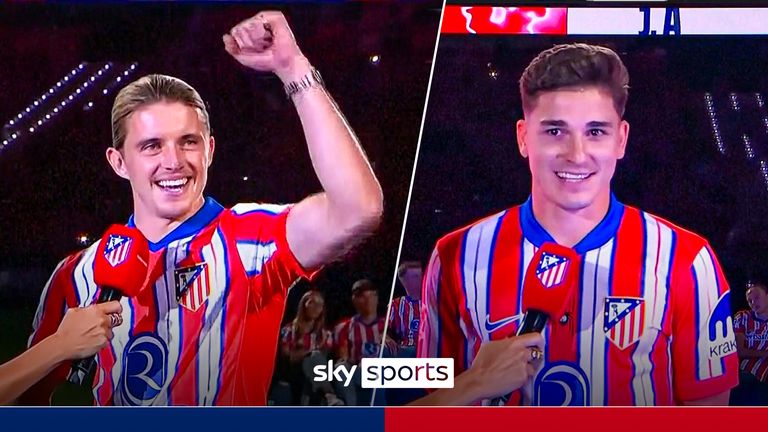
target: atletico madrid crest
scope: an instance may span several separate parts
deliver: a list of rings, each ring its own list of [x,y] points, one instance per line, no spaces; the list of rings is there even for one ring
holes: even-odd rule
[[[604,330],[609,340],[617,347],[622,350],[638,341],[643,334],[644,330],[644,300],[641,298],[627,297],[608,297],[605,299],[604,322]]]
[[[112,267],[115,267],[124,262],[130,249],[132,241],[130,237],[114,234],[110,234],[109,238],[108,238],[104,253],[105,257]]]
[[[544,252],[536,268],[536,275],[537,277],[545,288],[552,288],[560,284],[564,279],[569,262],[567,258],[553,254]]]
[[[211,292],[211,282],[207,263],[203,263],[174,270],[174,275],[177,300],[181,306],[193,312],[198,310],[200,306],[206,302]]]

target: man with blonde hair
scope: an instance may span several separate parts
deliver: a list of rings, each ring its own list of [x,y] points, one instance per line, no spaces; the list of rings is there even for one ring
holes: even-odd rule
[[[284,16],[278,12],[263,12],[235,26],[223,39],[224,48],[237,61],[250,69],[274,73],[279,77],[300,118],[312,163],[323,190],[294,205],[243,203],[227,209],[203,194],[215,148],[208,112],[198,92],[180,79],[162,75],[147,75],[119,91],[112,110],[113,142],[106,155],[113,172],[130,182],[135,210],[127,223],[138,228],[149,241],[152,252],[146,284],[134,299],[122,299],[124,325],[116,330],[109,349],[100,350],[93,392],[97,405],[264,405],[271,377],[287,290],[298,277],[310,277],[315,270],[343,255],[377,227],[382,211],[382,192],[359,143],[327,91],[320,75],[300,50]],[[97,244],[62,261],[42,294],[39,312],[42,317],[33,334],[32,344],[44,338],[66,308],[91,304],[97,293],[91,270]],[[46,403],[52,388],[67,372],[59,369],[27,395],[27,403]]]

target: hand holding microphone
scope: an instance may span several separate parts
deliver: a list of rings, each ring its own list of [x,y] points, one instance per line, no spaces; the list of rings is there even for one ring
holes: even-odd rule
[[[558,319],[566,313],[572,304],[578,283],[581,257],[573,250],[553,243],[545,243],[535,253],[525,274],[522,295],[522,309],[524,316],[516,335],[505,339],[483,342],[469,369],[456,377],[453,389],[441,389],[411,403],[415,406],[456,405],[472,404],[479,400],[493,398],[491,405],[506,404],[512,392],[522,387],[534,376],[539,363],[543,360],[544,342],[542,332],[551,319]]]
[[[147,240],[137,229],[121,225],[112,225],[103,236],[100,243],[94,259],[94,280],[100,289],[97,304],[120,300],[122,296],[132,297],[136,295],[143,285],[146,278],[149,259],[149,248]],[[74,362],[68,380],[76,385],[82,385],[86,376],[90,375],[95,364],[95,356]],[[122,320],[119,314],[111,313],[109,317],[111,326],[119,325]]]
[[[5,405],[17,398],[49,373],[63,361],[92,355],[107,345],[112,336],[112,321],[109,317],[120,313],[121,307],[117,301],[81,308],[73,308],[68,310],[55,333],[47,337],[20,355],[0,366],[0,405]]]
[[[70,308],[65,315],[54,336],[59,341],[66,359],[79,359],[94,355],[108,344],[113,336],[112,328],[119,326],[122,322],[121,314],[122,308],[119,302],[113,301],[105,303],[96,304],[83,308]]]
[[[427,395],[408,404],[412,406],[463,406],[473,404],[480,400],[484,400],[498,396],[521,387],[527,382],[534,373],[543,348],[544,339],[540,333],[530,333],[520,336],[513,336],[503,339],[484,342],[467,370],[455,377],[453,388],[441,388]]]
[[[471,400],[478,400],[492,398],[523,386],[535,373],[544,345],[544,339],[540,333],[529,333],[524,335],[483,343],[469,370],[478,384],[475,388],[477,393],[472,396]]]
[[[548,323],[553,319],[557,320],[564,315],[572,304],[580,276],[580,256],[572,249],[553,243],[544,243],[535,253],[529,265],[524,279],[522,295],[522,309],[525,314],[516,334],[519,337],[533,333],[541,334]],[[504,397],[493,401],[493,405],[504,404],[511,397],[510,393]],[[530,359],[523,359],[519,363],[531,368]],[[522,384],[516,387],[512,386],[505,389],[506,392],[517,390]],[[536,354],[531,352],[531,357],[542,357],[541,351]],[[535,368],[530,375],[535,374]]]

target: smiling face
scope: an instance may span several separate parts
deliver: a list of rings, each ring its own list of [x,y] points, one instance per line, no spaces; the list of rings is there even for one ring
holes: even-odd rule
[[[519,150],[522,156],[528,159],[532,177],[532,194],[534,203],[543,207],[555,207],[568,211],[576,211],[593,208],[601,212],[607,211],[610,199],[610,183],[618,160],[624,156],[629,129],[628,123],[620,118],[610,92],[598,86],[568,87],[539,93],[531,107],[525,114],[525,119],[517,122],[517,137]]]
[[[207,170],[212,160],[214,148],[214,140],[209,133],[200,111],[194,107],[178,102],[161,101],[140,106],[125,119],[125,140],[120,150],[113,148],[107,149],[107,158],[116,173],[130,181],[133,194],[135,215],[137,219],[148,220],[185,221],[203,206],[203,193],[207,180]]]

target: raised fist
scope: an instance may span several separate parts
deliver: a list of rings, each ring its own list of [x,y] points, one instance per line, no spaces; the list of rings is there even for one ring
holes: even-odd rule
[[[225,49],[241,64],[254,70],[275,73],[284,83],[297,80],[307,74],[310,70],[309,63],[301,52],[284,15],[280,12],[274,11],[264,11],[234,26],[223,38]]]

